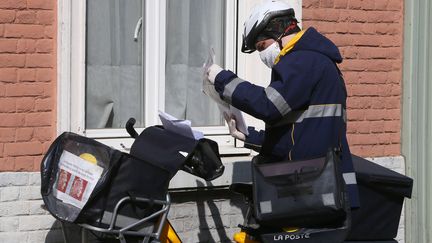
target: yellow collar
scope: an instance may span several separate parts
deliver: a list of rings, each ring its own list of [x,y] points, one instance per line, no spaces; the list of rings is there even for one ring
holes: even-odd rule
[[[298,42],[305,32],[305,30],[303,30],[299,32],[284,46],[284,47],[280,52],[279,54],[276,58],[274,64],[277,64],[280,60],[280,58],[290,51],[292,48],[293,50],[294,45]]]

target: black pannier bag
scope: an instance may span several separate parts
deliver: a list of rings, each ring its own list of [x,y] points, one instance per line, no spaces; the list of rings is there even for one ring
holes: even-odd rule
[[[106,216],[111,216],[115,206],[120,199],[128,196],[132,197],[137,196],[158,200],[164,200],[171,175],[168,170],[152,162],[143,160],[111,148],[92,139],[69,132],[65,132],[54,141],[44,158],[41,165],[41,194],[47,210],[56,218],[64,222],[77,223],[86,223],[96,226],[107,225],[111,219]],[[118,214],[126,217],[141,218],[159,209],[146,203],[134,202],[133,200],[119,208]]]
[[[204,138],[197,140],[182,136],[165,129],[161,126],[154,126],[146,129],[137,137],[130,150],[130,154],[140,158],[144,158],[150,161],[156,161],[175,174],[180,169],[194,175],[209,181],[213,180],[222,175],[224,171],[224,167],[220,158],[217,142]]]
[[[334,150],[329,150],[326,156],[314,159],[295,161],[291,161],[272,163],[262,163],[263,159],[258,156],[253,159],[252,168],[253,191],[254,211],[255,217],[261,225],[286,227],[287,225],[292,226],[303,227],[320,226],[343,221],[346,217],[347,204],[345,186],[340,168],[340,162],[339,157]]]
[[[403,207],[404,198],[411,198],[413,180],[408,177],[360,157],[353,155],[353,164],[357,179],[361,208],[352,210],[352,228],[347,239],[355,241],[391,240],[397,236],[401,212]]]
[[[122,198],[129,197],[130,199],[119,208],[117,222],[125,222],[125,225],[117,225],[124,228],[136,219],[141,219],[159,210],[162,206],[158,204],[153,204],[151,200],[165,200],[167,195],[169,182],[180,168],[195,175],[208,180],[216,178],[223,173],[224,168],[220,160],[217,144],[211,140],[203,139],[198,141],[173,133],[169,132],[158,126],[153,126],[145,129],[136,139],[131,148],[130,154],[119,151],[92,139],[68,132],[63,133],[53,143],[46,154],[41,165],[41,193],[47,210],[56,218],[64,222],[89,224],[98,227],[107,227],[112,219],[115,207]],[[150,199],[150,202],[144,202],[133,199],[138,197]]]

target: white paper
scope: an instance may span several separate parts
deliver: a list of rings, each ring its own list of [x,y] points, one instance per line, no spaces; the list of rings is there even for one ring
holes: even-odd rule
[[[57,179],[53,186],[53,196],[64,202],[75,206],[82,209],[88,200],[103,172],[103,168],[85,160],[65,150],[60,157]]]
[[[159,111],[159,116],[163,126],[166,130],[188,137],[193,139],[198,140],[204,137],[204,135],[202,132],[194,130],[191,127],[191,121],[189,120],[180,120],[169,114],[161,111]]]
[[[203,65],[203,84],[202,91],[214,101],[218,104],[219,109],[222,114],[226,113],[230,117],[234,117],[236,121],[236,125],[238,130],[244,134],[248,135],[247,125],[246,124],[243,116],[241,111],[221,99],[219,93],[215,89],[214,85],[207,79],[205,73],[210,66],[214,63],[215,55],[213,48],[210,48],[209,55],[207,59]]]

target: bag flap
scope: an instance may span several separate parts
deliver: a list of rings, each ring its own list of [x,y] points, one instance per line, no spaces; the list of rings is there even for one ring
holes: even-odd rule
[[[301,182],[308,181],[319,176],[324,169],[326,164],[326,157],[316,158],[307,160],[293,161],[289,161],[273,163],[263,164],[258,164],[254,163],[254,166],[257,170],[265,179],[267,181],[274,184],[280,184],[284,185],[289,184],[297,184]]]
[[[413,179],[384,167],[380,165],[355,155],[352,155],[353,164],[357,179],[359,184],[368,185],[373,188],[409,198],[411,197],[413,183]]]

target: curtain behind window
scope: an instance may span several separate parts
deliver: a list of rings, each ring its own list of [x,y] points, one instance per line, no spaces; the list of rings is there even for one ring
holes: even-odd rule
[[[137,21],[142,15],[142,0],[87,0],[86,49],[86,129],[103,128],[117,128],[124,127],[129,117],[136,117],[138,126],[144,127],[143,118],[144,107],[142,106],[143,94],[141,55],[142,49],[141,36],[138,41],[134,41],[134,31]]]
[[[208,55],[209,48],[213,47],[216,53],[216,58],[215,62],[223,67],[224,53],[224,30],[225,8],[225,1],[203,0],[167,0],[167,7],[166,46],[166,70],[165,111],[180,119],[186,119],[191,120],[194,126],[223,125],[222,117],[216,105],[205,95],[201,92],[203,71],[202,66]]]

